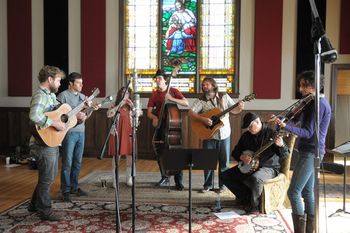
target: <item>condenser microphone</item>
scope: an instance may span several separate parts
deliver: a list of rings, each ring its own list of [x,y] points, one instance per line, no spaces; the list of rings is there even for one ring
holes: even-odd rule
[[[138,118],[143,115],[142,107],[141,104],[140,99],[140,95],[138,94],[134,94],[134,100],[133,105],[134,103],[134,109],[135,113],[134,113],[137,119],[137,123],[138,122]]]

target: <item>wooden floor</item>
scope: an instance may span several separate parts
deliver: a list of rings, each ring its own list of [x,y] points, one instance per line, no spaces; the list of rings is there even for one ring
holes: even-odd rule
[[[1,159],[0,164],[0,212],[10,208],[27,199],[30,198],[37,181],[37,170],[30,170],[28,165],[22,165],[18,167],[10,168],[4,167],[4,159]],[[95,170],[111,170],[111,165],[112,161],[111,158],[106,158],[102,160],[98,160],[95,158],[84,158],[80,176],[83,177]],[[158,172],[158,167],[156,162],[152,160],[138,160],[136,164],[138,172]],[[329,174],[325,174],[326,179],[326,183],[343,183],[343,175]],[[56,178],[50,193],[54,194],[59,191],[60,179],[59,181],[59,174]],[[125,160],[121,160],[120,167],[121,172],[125,170]],[[323,176],[321,172],[320,182],[322,182]],[[350,173],[349,171],[347,176],[348,178]],[[202,171],[195,171],[196,173]]]

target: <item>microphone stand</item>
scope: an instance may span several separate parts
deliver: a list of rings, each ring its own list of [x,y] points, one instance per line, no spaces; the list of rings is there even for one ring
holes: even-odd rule
[[[115,202],[116,222],[116,232],[119,233],[121,232],[120,208],[119,205],[119,143],[118,130],[115,130],[115,150],[116,152],[114,160],[115,164],[115,170],[114,170],[116,182],[115,195]],[[120,104],[118,103],[116,112],[113,118],[113,120],[107,134],[106,139],[102,148],[100,154],[97,158],[97,159],[101,160],[103,159],[105,150],[111,134],[112,130],[117,129],[117,128],[119,124],[119,119],[120,109],[122,105],[121,103],[125,96],[127,91],[130,84],[130,81],[129,81],[123,93]]]
[[[314,188],[315,208],[314,225],[315,233],[319,233],[319,192],[318,185],[319,187],[320,165],[320,158],[319,135],[319,126],[320,120],[319,111],[320,105],[319,101],[320,89],[321,65],[322,60],[327,63],[331,63],[335,61],[337,57],[337,53],[331,46],[329,41],[325,36],[325,32],[318,14],[316,6],[314,0],[309,0],[313,17],[313,24],[311,29],[311,33],[314,44],[315,64],[315,131],[316,135],[315,140],[315,147],[314,170]],[[324,46],[323,49],[327,51],[322,51],[322,45]]]
[[[134,108],[132,114],[132,167],[131,171],[132,181],[132,232],[134,233],[135,231],[135,219],[136,213],[135,196],[136,192],[135,191],[135,184],[136,168],[137,148],[137,136],[136,132],[138,123],[138,119],[137,112],[139,110]]]

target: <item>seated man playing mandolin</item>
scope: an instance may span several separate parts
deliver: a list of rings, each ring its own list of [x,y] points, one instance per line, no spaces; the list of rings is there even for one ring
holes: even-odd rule
[[[239,164],[223,173],[222,178],[224,185],[236,196],[236,200],[241,204],[246,206],[245,210],[249,213],[259,212],[259,199],[262,193],[264,181],[275,177],[278,175],[280,168],[280,159],[288,155],[289,151],[283,140],[281,135],[277,134],[274,130],[262,123],[258,115],[254,113],[248,112],[243,119],[242,129],[247,129],[247,131],[243,133],[239,141],[233,150],[232,155]]]

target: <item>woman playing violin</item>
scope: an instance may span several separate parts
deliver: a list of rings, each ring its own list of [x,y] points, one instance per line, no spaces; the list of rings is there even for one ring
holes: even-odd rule
[[[303,109],[298,118],[295,118],[287,123],[284,123],[282,119],[277,118],[274,120],[275,124],[296,135],[300,138],[298,145],[299,153],[299,157],[294,167],[293,174],[288,192],[288,196],[291,202],[292,208],[292,213],[294,229],[296,233],[305,232],[314,232],[314,204],[314,170],[315,148],[315,139],[316,135],[315,128],[315,115],[314,100]],[[325,153],[325,141],[330,120],[331,114],[331,107],[322,94],[320,98],[319,119],[319,135],[320,159],[322,160]],[[315,76],[313,71],[305,71],[298,75],[299,90],[303,97],[304,97],[310,94],[315,94]],[[323,89],[324,77],[322,76],[320,80],[320,88]],[[304,201],[304,206],[302,202],[302,197]],[[300,126],[296,126],[297,122]]]

